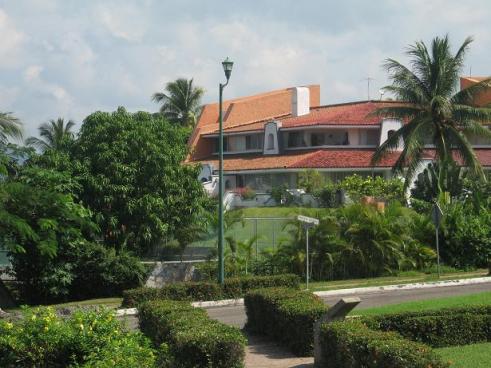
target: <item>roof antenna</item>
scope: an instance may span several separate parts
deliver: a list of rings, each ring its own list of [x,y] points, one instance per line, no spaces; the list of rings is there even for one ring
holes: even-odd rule
[[[361,80],[366,80],[367,82],[367,100],[370,101],[370,82],[375,79],[369,76],[368,77]]]
[[[469,77],[472,77],[472,66],[470,66],[469,69]]]
[[[384,99],[383,98],[383,96],[385,92],[383,89],[381,89],[379,90],[380,96],[380,100]]]

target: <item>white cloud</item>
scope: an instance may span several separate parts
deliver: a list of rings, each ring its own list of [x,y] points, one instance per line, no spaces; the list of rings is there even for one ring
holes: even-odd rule
[[[0,8],[0,32],[1,36],[0,49],[0,67],[11,67],[17,65],[17,59],[19,55],[21,46],[25,39],[25,35],[14,27],[13,23],[6,12]]]
[[[101,4],[95,8],[96,17],[101,23],[114,37],[123,39],[130,42],[137,42],[141,41],[146,32],[147,24],[141,11],[141,6],[137,5],[133,5],[128,3],[117,2],[115,3],[109,3]]]
[[[26,68],[24,72],[24,80],[27,82],[31,82],[38,79],[43,69],[43,67],[39,65],[31,65]]]

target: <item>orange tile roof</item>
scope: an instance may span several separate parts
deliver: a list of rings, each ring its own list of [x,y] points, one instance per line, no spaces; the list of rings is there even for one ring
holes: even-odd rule
[[[224,129],[232,131],[240,130],[252,130],[247,126],[260,121],[265,121],[291,113],[291,98],[292,88],[287,88],[256,95],[223,101],[224,117]],[[212,133],[218,130],[218,124],[219,108],[217,103],[205,105],[192,135],[189,140],[188,144],[191,149],[191,153],[187,160],[195,160],[211,154],[211,145],[201,139],[201,135]],[[307,86],[310,91],[310,106],[318,106],[320,103],[320,85],[311,85]]]
[[[236,156],[224,156],[224,171],[230,171],[266,170],[271,169],[331,169],[390,168],[394,165],[400,154],[399,152],[394,152],[390,153],[375,166],[371,166],[371,159],[375,149],[320,149],[313,151],[298,151],[277,155],[270,155],[252,154]],[[483,166],[487,167],[491,167],[491,149],[475,149],[477,157]],[[214,157],[196,162],[197,163],[211,163],[216,170],[218,167],[218,159]],[[428,149],[423,156],[427,159],[433,159],[435,155],[435,150]]]

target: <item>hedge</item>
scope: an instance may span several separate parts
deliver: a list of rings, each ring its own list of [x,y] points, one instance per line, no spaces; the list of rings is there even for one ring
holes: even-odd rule
[[[140,287],[140,288],[125,290],[123,293],[123,306],[128,307],[135,307],[139,304],[146,301],[160,299],[164,299],[194,301],[215,300],[239,298],[244,296],[249,290],[268,287],[281,287],[299,288],[300,283],[300,279],[297,275],[291,274],[283,274],[285,275],[267,276],[254,276],[231,278],[225,280],[223,288],[218,283],[206,282],[182,282],[167,285],[161,288]]]
[[[188,301],[155,300],[143,303],[139,307],[140,330],[153,341],[154,345],[166,350],[169,358],[164,366],[188,368],[194,367],[233,368],[243,367],[245,352],[246,339],[238,329],[208,318],[205,310],[200,308],[193,308]]]
[[[278,341],[286,346],[295,354],[301,356],[306,356],[312,353],[313,349],[313,329],[315,321],[319,318],[326,312],[328,308],[319,297],[309,292],[286,288],[271,288],[267,289],[260,289],[249,292],[244,299],[247,317],[247,321],[246,328],[254,333],[267,335]]]
[[[326,367],[333,368],[349,368],[363,366],[378,368],[427,367],[437,368],[449,366],[432,353],[431,347],[441,347],[472,344],[480,342],[491,341],[491,306],[474,306],[465,308],[449,308],[416,312],[407,312],[363,317],[342,322],[326,323],[321,326],[321,348],[322,360]]]
[[[481,342],[491,341],[491,306],[474,306],[476,307],[458,308],[448,308],[428,311],[387,314],[376,316],[365,317],[361,320],[372,329],[384,331],[393,331],[397,332],[407,339],[424,343],[434,347],[443,347],[459,345],[464,345]]]
[[[360,321],[352,320],[322,324],[320,334],[321,352],[323,365],[319,367],[340,368],[370,367],[377,368],[445,368],[450,365],[443,361],[433,352],[431,348],[423,344],[410,341],[393,332],[386,332],[371,330]]]

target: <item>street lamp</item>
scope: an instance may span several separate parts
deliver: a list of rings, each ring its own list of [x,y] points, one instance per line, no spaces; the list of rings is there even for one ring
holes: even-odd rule
[[[219,259],[218,264],[218,281],[222,286],[224,282],[224,228],[223,219],[224,215],[223,202],[224,191],[223,172],[223,127],[222,104],[222,100],[223,90],[228,83],[230,78],[233,66],[233,62],[227,57],[222,63],[223,68],[226,78],[226,84],[219,83],[219,88],[219,199],[219,219],[218,242]]]

